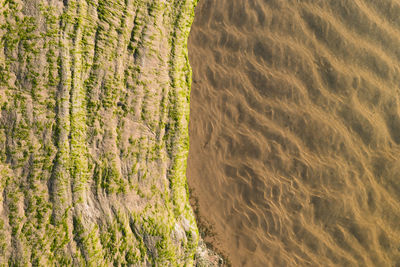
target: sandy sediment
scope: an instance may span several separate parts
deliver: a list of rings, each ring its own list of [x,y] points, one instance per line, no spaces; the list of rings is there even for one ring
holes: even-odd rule
[[[200,216],[212,226],[215,235],[205,239],[227,255],[234,266],[394,266],[400,262],[400,184],[399,180],[400,130],[400,49],[399,1],[362,0],[312,1],[273,0],[269,1],[202,0],[197,7],[189,41],[189,56],[193,71],[190,124],[190,145],[188,165],[188,181],[198,199]]]

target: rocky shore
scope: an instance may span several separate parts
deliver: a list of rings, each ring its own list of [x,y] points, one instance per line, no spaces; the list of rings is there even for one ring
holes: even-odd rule
[[[191,72],[187,52],[187,40],[197,0],[154,1],[146,0],[105,1],[101,0],[46,0],[0,0],[0,7],[0,212],[0,266],[57,266],[61,265],[90,266],[174,266],[193,265],[206,266],[218,264],[203,243],[199,241],[199,233],[189,199],[185,173],[188,148],[188,124]]]

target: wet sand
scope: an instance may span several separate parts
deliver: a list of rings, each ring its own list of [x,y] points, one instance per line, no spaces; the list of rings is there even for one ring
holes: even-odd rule
[[[235,266],[400,266],[400,6],[400,2],[392,0],[337,0],[333,1],[311,0],[294,1],[286,0],[199,0],[189,40],[189,57],[193,72],[190,122],[189,126],[190,146],[187,172],[189,185],[198,200],[200,218],[212,226],[215,235],[205,238],[225,254]]]

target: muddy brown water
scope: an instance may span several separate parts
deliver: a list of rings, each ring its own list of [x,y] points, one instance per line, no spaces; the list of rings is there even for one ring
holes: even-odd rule
[[[226,255],[234,266],[400,266],[400,2],[393,0],[263,0],[199,0],[189,40],[189,55],[193,73],[189,134],[190,144],[187,173],[189,185],[198,200],[200,217],[211,226],[215,236],[205,236],[207,240]]]

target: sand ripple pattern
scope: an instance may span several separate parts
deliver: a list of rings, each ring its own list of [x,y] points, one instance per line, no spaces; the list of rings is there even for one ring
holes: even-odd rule
[[[190,127],[190,148],[188,166],[189,183],[199,200],[201,214],[213,225],[217,235],[215,245],[226,253],[234,266],[400,266],[400,15],[400,2],[393,0],[337,0],[333,1],[311,0],[200,0],[189,41],[189,53],[193,74]]]

